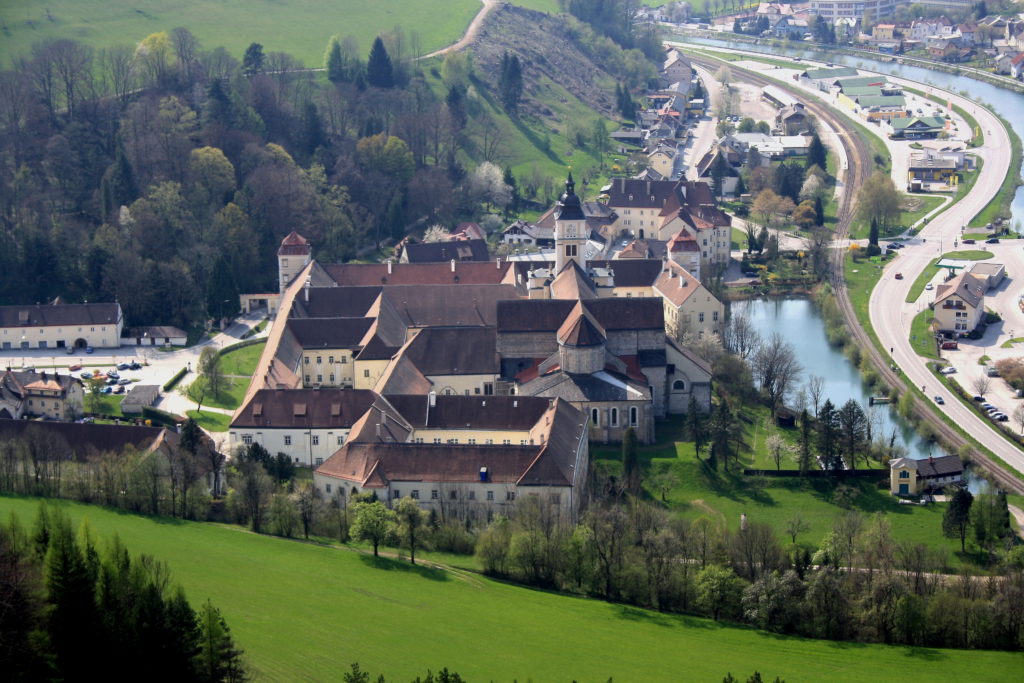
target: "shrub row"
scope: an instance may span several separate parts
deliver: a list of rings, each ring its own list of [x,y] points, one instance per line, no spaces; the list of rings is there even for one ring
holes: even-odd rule
[[[163,392],[168,392],[174,389],[174,388],[188,372],[188,367],[183,367],[171,378],[162,386]]]

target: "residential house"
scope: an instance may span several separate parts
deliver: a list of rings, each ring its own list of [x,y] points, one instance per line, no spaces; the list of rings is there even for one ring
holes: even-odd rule
[[[1011,61],[1019,54],[1008,52],[1004,52],[997,54],[993,61],[994,69],[997,74],[1006,75],[1011,74]]]
[[[122,310],[118,303],[66,304],[57,299],[53,304],[16,305],[0,306],[0,348],[6,351],[17,349],[42,349],[83,350],[88,347],[99,348],[116,348],[120,346],[123,326]]]
[[[83,415],[84,390],[80,381],[74,377],[52,373],[29,371],[16,371],[8,368],[0,378],[0,419],[16,419],[40,417],[55,420],[69,421],[77,419]]]
[[[802,39],[809,31],[808,22],[804,19],[797,18],[793,16],[782,16],[775,24],[772,29],[775,36],[781,39]]]
[[[665,316],[665,328],[668,335],[674,340],[681,341],[689,337],[701,338],[707,335],[720,335],[725,324],[725,306],[693,275],[682,265],[672,260],[664,261],[664,266],[658,278],[653,285],[653,289],[662,299]]]
[[[940,492],[948,487],[963,485],[964,464],[957,455],[930,457],[926,459],[898,458],[890,461],[890,491],[892,495],[907,495],[914,496],[929,492]]]
[[[964,336],[973,331],[984,318],[984,293],[987,283],[984,284],[971,273],[962,272],[935,288],[935,298],[932,308],[938,331],[947,335]]]
[[[862,95],[853,98],[856,112],[868,121],[881,121],[896,118],[906,117],[906,101],[904,96],[870,95]]]
[[[661,71],[664,83],[671,84],[691,81],[693,77],[693,70],[689,59],[677,50],[673,49],[668,49]]]
[[[809,126],[809,114],[802,103],[783,107],[776,116],[774,128],[781,134],[786,135],[797,135],[806,132]]]
[[[1024,52],[1020,52],[1011,59],[1010,64],[1010,76],[1015,79],[1021,79],[1024,74]]]
[[[553,224],[549,226],[543,226],[521,220],[517,220],[505,228],[502,233],[502,243],[513,245],[522,245],[541,248],[549,248],[554,246],[554,229]]]
[[[875,25],[872,30],[872,38],[877,41],[892,41],[897,37],[895,25],[890,23],[881,23]]]

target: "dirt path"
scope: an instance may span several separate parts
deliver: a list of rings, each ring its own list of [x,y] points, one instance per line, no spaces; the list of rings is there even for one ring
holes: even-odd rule
[[[462,37],[456,42],[448,46],[425,55],[419,59],[425,59],[437,56],[441,56],[464,48],[471,44],[475,39],[484,21],[489,14],[498,4],[499,0],[481,0],[482,4],[482,8],[473,19]]]

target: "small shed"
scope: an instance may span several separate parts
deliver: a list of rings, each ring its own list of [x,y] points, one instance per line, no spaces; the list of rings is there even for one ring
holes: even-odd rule
[[[160,398],[160,387],[157,385],[135,385],[120,403],[122,413],[127,416],[141,415],[143,407],[151,406]]]
[[[1005,267],[1003,264],[988,262],[975,262],[969,272],[981,282],[985,283],[988,289],[996,287],[1005,279],[1006,275]]]
[[[172,326],[149,326],[147,327],[136,327],[127,329],[124,333],[121,341],[123,345],[152,346],[168,345],[173,346],[185,346],[187,342],[187,332]]]

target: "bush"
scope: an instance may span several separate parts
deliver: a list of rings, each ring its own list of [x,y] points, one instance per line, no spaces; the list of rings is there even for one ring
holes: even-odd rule
[[[882,252],[881,248],[876,244],[868,244],[866,252],[868,257],[876,256],[881,254]]]
[[[164,392],[172,391],[176,385],[181,381],[188,372],[187,366],[180,369],[177,373],[164,384],[162,388]]]

